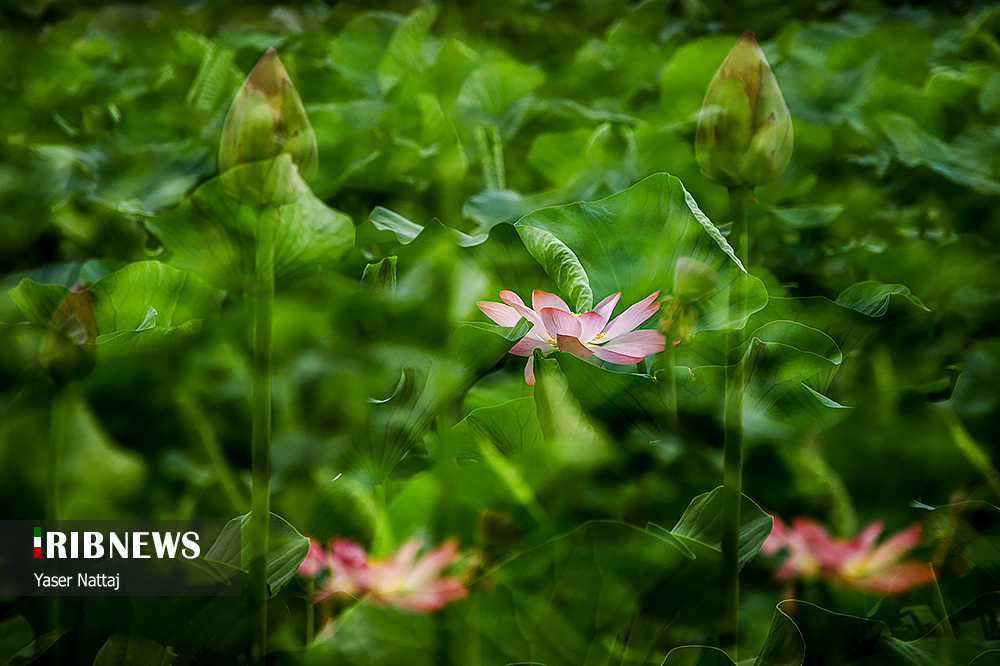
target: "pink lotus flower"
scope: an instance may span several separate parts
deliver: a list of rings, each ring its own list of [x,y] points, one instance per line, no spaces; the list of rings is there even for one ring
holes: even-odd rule
[[[921,525],[915,525],[892,536],[876,547],[876,542],[883,529],[881,521],[872,522],[857,536],[848,540],[835,539],[821,523],[797,517],[790,528],[775,517],[774,528],[760,550],[765,554],[772,554],[783,548],[788,550],[788,557],[775,574],[775,580],[808,579],[823,578],[861,589],[886,594],[898,594],[933,580],[934,574],[929,564],[912,561],[902,561],[904,556],[920,543]]]
[[[316,577],[326,573],[327,577],[317,595],[316,602],[335,594],[342,594],[359,598],[370,598],[377,603],[398,608],[420,612],[436,611],[451,602],[466,597],[467,591],[457,576],[441,576],[442,569],[456,561],[457,545],[454,541],[448,541],[417,560],[422,543],[415,539],[405,542],[393,557],[383,560],[371,560],[362,547],[350,540],[336,539],[330,541],[330,551],[325,551],[319,543],[310,538],[310,550],[298,571],[301,576]]]
[[[499,292],[502,303],[483,301],[476,303],[481,311],[500,326],[511,327],[517,324],[522,317],[532,324],[532,328],[508,353],[529,358],[524,372],[526,381],[531,387],[535,384],[532,353],[537,348],[545,354],[558,350],[569,352],[581,358],[595,357],[598,361],[626,365],[637,363],[649,354],[664,351],[665,337],[656,330],[633,330],[659,310],[658,291],[631,306],[613,320],[611,315],[620,297],[620,292],[605,298],[591,311],[580,314],[573,313],[561,298],[551,293],[535,290],[532,297],[532,308],[528,308],[516,293],[507,290]]]

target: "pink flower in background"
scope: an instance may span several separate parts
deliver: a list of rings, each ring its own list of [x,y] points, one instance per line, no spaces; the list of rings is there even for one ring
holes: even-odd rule
[[[528,357],[524,378],[531,387],[535,384],[532,353],[537,348],[545,354],[558,350],[569,352],[581,358],[596,357],[599,361],[625,365],[637,363],[649,354],[664,351],[665,337],[656,330],[634,330],[656,312],[660,305],[654,300],[660,295],[658,291],[631,306],[613,320],[611,315],[620,297],[620,292],[605,298],[591,311],[580,314],[573,313],[559,296],[535,289],[532,298],[532,308],[528,308],[516,293],[507,290],[499,292],[503,303],[481,301],[477,304],[481,311],[500,326],[511,327],[517,324],[522,317],[532,324],[532,328],[508,353]]]
[[[316,577],[331,565],[329,555],[323,548],[321,544],[310,537],[309,542],[309,550],[303,562],[299,565],[298,572],[301,576]]]
[[[336,539],[330,542],[330,550],[325,552],[319,544],[310,539],[310,552],[298,569],[301,575],[315,577],[324,573],[329,574],[317,594],[317,602],[334,594],[343,594],[360,598],[370,598],[377,603],[398,608],[420,612],[436,611],[451,602],[465,597],[468,593],[458,576],[442,576],[441,572],[457,560],[457,543],[448,541],[421,557],[417,557],[423,543],[415,539],[405,542],[393,557],[382,560],[371,560],[362,547],[350,540]]]
[[[915,525],[890,537],[879,545],[875,545],[884,525],[879,521],[871,523],[857,536],[849,540],[835,539],[821,523],[797,517],[790,528],[775,516],[774,528],[760,550],[765,554],[773,554],[782,549],[787,549],[788,557],[775,574],[775,580],[808,579],[823,578],[861,589],[887,594],[898,594],[933,580],[935,574],[928,563],[902,560],[906,554],[920,543],[921,526]]]

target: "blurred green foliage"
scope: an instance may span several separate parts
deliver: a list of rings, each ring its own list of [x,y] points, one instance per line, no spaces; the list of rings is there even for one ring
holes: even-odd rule
[[[342,242],[300,248],[314,269],[279,287],[275,310],[273,510],[304,535],[353,538],[383,556],[414,532],[435,543],[451,535],[478,557],[469,598],[433,617],[410,616],[363,601],[341,614],[336,639],[305,651],[306,590],[293,581],[275,599],[273,644],[277,663],[502,663],[542,654],[546,663],[662,663],[672,647],[712,641],[713,582],[660,525],[675,525],[692,499],[716,486],[721,476],[721,334],[706,330],[677,350],[681,427],[669,431],[659,386],[668,370],[656,359],[632,372],[612,372],[559,353],[538,363],[539,388],[523,385],[523,360],[504,355],[519,333],[487,325],[474,304],[508,288],[522,295],[559,289],[521,239],[526,225],[556,233],[563,220],[580,238],[558,236],[586,269],[595,300],[623,289],[635,300],[658,288],[667,293],[676,256],[656,244],[635,209],[688,217],[677,183],[650,195],[648,176],[665,171],[678,178],[710,220],[726,231],[726,191],[700,175],[692,140],[705,87],[740,32],[754,28],[778,79],[794,121],[795,149],[788,171],[750,206],[752,275],[771,298],[751,310],[744,352],[761,368],[751,389],[744,491],[764,510],[784,517],[811,514],[847,537],[863,522],[881,518],[893,529],[924,520],[940,585],[879,601],[813,583],[793,594],[817,605],[786,603],[766,561],[744,569],[744,657],[765,647],[761,663],[800,663],[799,644],[830,657],[805,663],[969,663],[999,638],[997,590],[1000,371],[1000,11],[971,2],[924,8],[873,2],[749,2],[738,8],[717,0],[421,3],[242,3],[239,8],[196,2],[126,4],[34,0],[0,10],[0,501],[9,520],[44,516],[48,443],[61,444],[63,518],[230,518],[248,511],[252,315],[237,264],[203,262],[213,248],[163,231],[169,223],[217,225],[192,191],[212,186],[223,119],[237,88],[265,48],[278,48],[316,131],[321,161],[310,204],[339,229],[354,221],[357,248],[342,258]],[[138,663],[120,655],[224,664],[242,649],[241,609],[192,601],[64,600],[59,628],[40,600],[2,600],[0,657],[59,646],[67,663]],[[182,332],[158,303],[130,302],[129,337],[160,328],[172,343],[129,354],[99,353],[90,374],[66,387],[38,367],[46,318],[27,323],[10,292],[21,284],[110,287],[101,279],[148,260],[196,271],[229,290]],[[674,559],[701,582],[680,615]],[[674,652],[666,663],[723,663],[718,652]],[[626,279],[613,270],[636,252]],[[710,539],[693,546],[712,558]]]

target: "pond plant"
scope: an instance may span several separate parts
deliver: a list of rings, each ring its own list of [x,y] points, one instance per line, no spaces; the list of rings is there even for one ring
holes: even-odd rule
[[[0,662],[126,664],[622,664],[660,666],[871,664],[986,666],[996,659],[1000,620],[997,450],[988,443],[1000,416],[996,198],[1000,193],[1000,61],[995,8],[969,16],[909,7],[739,8],[723,13],[716,2],[520,6],[513,12],[495,3],[249,7],[231,15],[209,7],[127,6],[35,0],[0,27],[6,89],[19,103],[4,106],[0,201],[4,202],[0,381],[0,490],[10,519],[226,519],[227,528],[201,564],[238,572],[240,597],[0,599]],[[30,48],[45,66],[45,77],[12,55]]]

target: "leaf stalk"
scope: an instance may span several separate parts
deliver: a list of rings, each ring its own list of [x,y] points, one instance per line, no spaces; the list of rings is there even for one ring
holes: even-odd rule
[[[723,528],[721,546],[722,573],[721,577],[722,609],[720,647],[729,653],[734,661],[738,661],[739,619],[739,538],[741,515],[743,451],[743,397],[745,382],[744,358],[740,356],[727,365],[725,378],[723,508]],[[749,238],[746,215],[746,203],[751,193],[747,187],[733,187],[728,189],[730,217],[732,221],[731,242],[735,241],[735,253],[745,269],[749,264]],[[743,290],[744,280],[739,277],[732,285],[730,292],[730,308],[735,309],[744,298]],[[741,328],[730,331],[727,344],[730,357],[739,350],[742,340]]]
[[[272,344],[274,289],[274,236],[277,212],[272,206],[258,212],[256,223],[254,312],[252,419],[252,471],[250,537],[250,619],[251,651],[255,663],[264,664],[267,647],[267,559],[270,505],[272,384]]]

